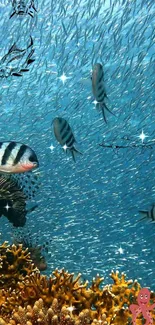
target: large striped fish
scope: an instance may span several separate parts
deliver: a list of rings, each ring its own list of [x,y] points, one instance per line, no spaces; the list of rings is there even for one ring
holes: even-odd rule
[[[9,142],[0,142],[0,172],[11,173],[21,173],[26,172],[38,167],[39,163],[37,157],[35,153],[31,148],[24,144],[23,144],[13,141]]]
[[[68,149],[71,153],[74,161],[75,161],[75,153],[76,153],[83,154],[75,148],[74,144],[76,141],[73,134],[72,130],[69,124],[64,118],[58,117],[53,120],[54,129],[54,133],[57,140],[66,151],[66,153]]]
[[[141,215],[142,213],[143,217],[143,219],[142,217],[139,221],[149,218],[147,219],[151,219],[149,220],[153,222],[155,221],[155,204],[153,204],[152,208],[149,210],[141,210],[139,211]]]
[[[107,110],[112,114],[114,115],[109,109],[106,104],[105,101],[105,100],[107,97],[106,90],[105,92],[104,80],[104,76],[103,67],[100,63],[96,63],[93,67],[92,74],[92,88],[93,94],[97,102],[98,102],[96,106],[97,108],[101,108],[103,116],[104,119],[107,124],[107,122],[105,114],[105,110]]]

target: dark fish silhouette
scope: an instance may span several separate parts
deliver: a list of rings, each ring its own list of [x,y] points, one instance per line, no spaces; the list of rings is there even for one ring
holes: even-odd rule
[[[104,76],[103,67],[100,63],[96,63],[93,67],[92,74],[92,88],[94,96],[97,102],[98,102],[96,106],[97,108],[101,108],[103,116],[104,119],[107,124],[107,122],[105,114],[105,110],[109,111],[110,113],[114,115],[109,109],[106,104],[105,101],[105,100],[107,97],[106,90],[105,92],[104,80]]]

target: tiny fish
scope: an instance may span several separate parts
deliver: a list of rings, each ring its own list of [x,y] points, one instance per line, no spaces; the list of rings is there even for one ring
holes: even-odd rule
[[[97,107],[98,108],[100,107],[102,110],[103,117],[106,123],[107,123],[106,117],[105,114],[105,109],[109,111],[110,113],[114,115],[109,109],[106,105],[105,102],[105,98],[107,98],[107,96],[104,85],[104,76],[103,67],[100,63],[96,63],[93,67],[92,74],[92,88],[93,94],[97,102],[98,102]]]
[[[13,141],[9,142],[0,142],[0,172],[11,173],[21,173],[26,172],[38,167],[39,163],[37,157],[35,153],[31,148],[24,144],[23,144]]]
[[[29,1],[29,3],[27,6],[24,0],[12,0],[13,11],[10,16],[11,19],[14,15],[18,15],[20,16],[28,14],[29,15],[33,18],[34,16],[34,11],[37,11],[34,4],[34,0]]]
[[[143,214],[144,217],[139,220],[139,221],[149,218],[147,219],[151,219],[149,220],[153,222],[155,221],[155,204],[153,204],[152,208],[149,210],[142,210],[138,211],[142,214]]]
[[[75,148],[74,144],[76,141],[73,134],[72,130],[69,124],[64,118],[58,117],[53,120],[54,129],[54,133],[57,140],[63,147],[66,146],[66,152],[68,149],[71,153],[74,161],[75,163],[75,153],[78,153],[82,155],[82,153]]]

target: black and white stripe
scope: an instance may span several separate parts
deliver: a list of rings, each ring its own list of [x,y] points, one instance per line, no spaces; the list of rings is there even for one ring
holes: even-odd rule
[[[62,146],[63,148],[66,144],[66,152],[68,149],[71,153],[74,161],[75,161],[75,152],[77,152],[81,154],[81,152],[80,152],[74,147],[74,143],[76,142],[71,128],[69,124],[64,118],[58,117],[54,119],[53,123],[54,129],[54,133],[57,140]]]
[[[100,63],[96,63],[93,68],[92,73],[92,88],[93,94],[97,103],[96,107],[101,109],[102,111],[103,117],[105,121],[106,122],[107,122],[106,119],[105,110],[107,110],[112,114],[114,115],[109,109],[106,104],[105,101],[105,100],[107,97],[107,96],[104,83],[104,74],[103,67]]]
[[[16,142],[12,141],[13,142],[1,142],[0,145],[0,165],[6,165],[8,164],[13,166],[14,165],[18,164],[26,151],[28,150],[28,147],[26,145],[20,144]]]
[[[39,164],[35,153],[31,148],[24,144],[13,141],[9,141],[11,142],[0,142],[0,171],[7,172],[18,172],[18,170],[19,166],[24,165],[32,165],[32,169],[34,164],[36,168]]]

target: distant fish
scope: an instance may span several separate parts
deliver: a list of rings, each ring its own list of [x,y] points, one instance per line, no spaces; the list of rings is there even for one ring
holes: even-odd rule
[[[39,163],[37,157],[35,153],[31,148],[24,144],[23,144],[13,141],[9,142],[0,142],[0,172],[11,173],[21,173],[26,172],[38,167]]]
[[[17,180],[12,178],[5,175],[0,175],[0,218],[3,214],[3,216],[7,217],[9,221],[13,224],[14,227],[22,227],[25,225],[26,221],[26,214],[31,211],[32,211],[37,207],[35,206],[27,211],[26,207],[26,204],[27,196],[24,191],[24,189],[20,186],[19,185]]]
[[[66,151],[68,150],[71,152],[74,162],[75,160],[75,153],[76,153],[83,154],[75,148],[74,144],[76,141],[73,134],[72,130],[69,124],[64,118],[58,117],[53,120],[54,129],[54,133],[57,140]]]
[[[32,261],[37,268],[41,271],[43,271],[47,269],[47,265],[46,258],[48,254],[48,248],[49,244],[50,243],[46,242],[42,244],[39,244],[40,240],[40,238],[38,234],[37,233],[37,237],[35,237],[35,234],[28,231],[24,229],[19,228],[14,231],[13,244],[17,245],[22,244],[23,248],[24,249],[28,249],[28,251],[30,254]]]
[[[3,56],[0,62],[1,64],[5,62],[7,59],[8,57],[9,59],[10,60],[6,63],[8,63],[14,60],[14,56],[16,59],[15,55],[17,55],[21,57],[23,56],[26,50],[24,48],[23,50],[18,48],[16,45],[16,43],[14,43],[8,51],[8,53]],[[13,55],[13,59],[12,57]]]
[[[16,76],[21,77],[23,72],[28,72],[29,70],[29,65],[35,61],[36,60],[32,57],[35,51],[33,47],[33,40],[31,36],[30,38],[30,43],[26,49],[19,49],[16,45],[16,43],[13,44],[6,55],[4,55],[0,61],[0,78],[7,78],[11,76]],[[11,66],[10,64],[11,62]]]
[[[20,15],[20,16],[28,14],[29,15],[33,18],[34,16],[34,12],[37,11],[34,4],[34,0],[28,1],[28,3],[27,5],[27,1],[21,0],[12,0],[13,11],[10,16],[11,19],[14,15]]]
[[[148,210],[142,210],[138,211],[142,214],[143,214],[144,217],[139,220],[140,221],[146,219],[150,219],[150,221],[154,222],[155,220],[155,205],[154,203],[151,209],[147,211]]]
[[[100,63],[96,63],[93,67],[92,74],[92,87],[93,93],[95,98],[98,103],[97,105],[96,105],[98,109],[100,107],[102,110],[103,117],[106,123],[107,123],[106,117],[105,114],[105,109],[109,111],[110,113],[114,115],[109,109],[106,105],[105,100],[107,97],[107,96],[104,85],[104,76],[103,67]]]

